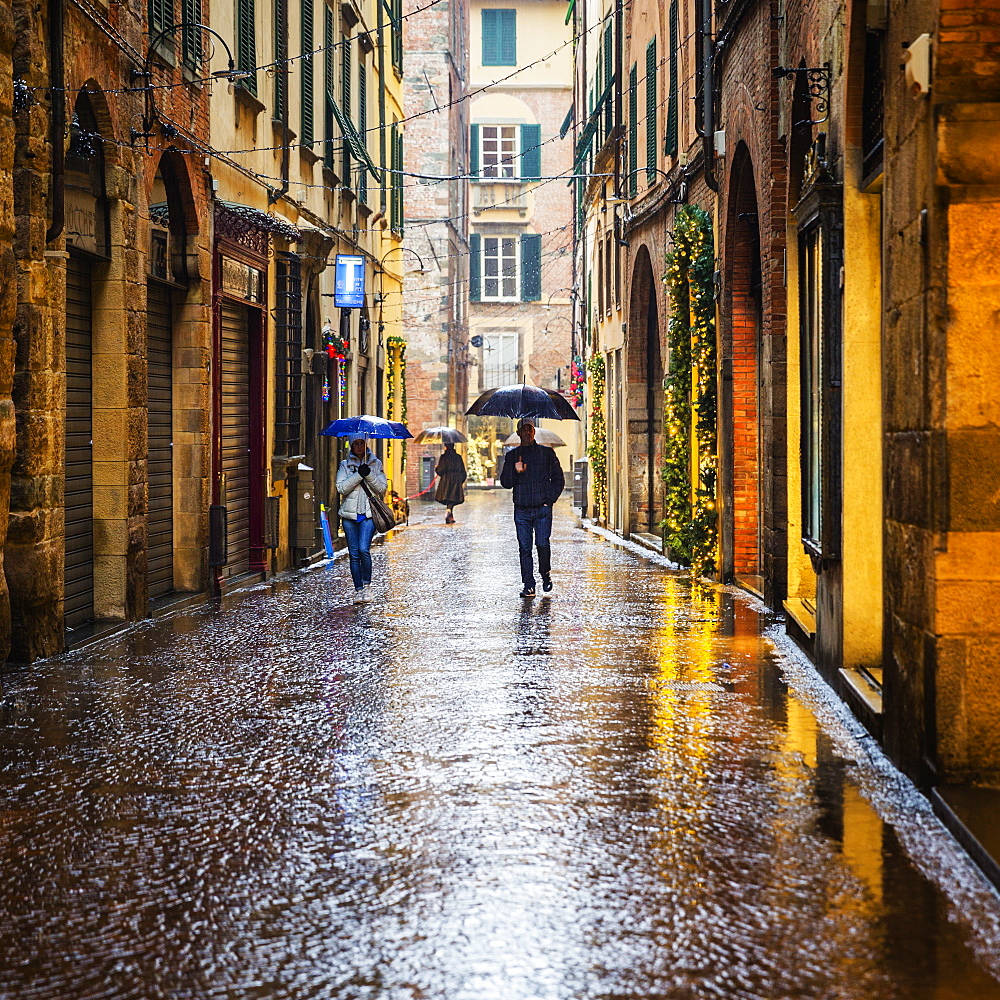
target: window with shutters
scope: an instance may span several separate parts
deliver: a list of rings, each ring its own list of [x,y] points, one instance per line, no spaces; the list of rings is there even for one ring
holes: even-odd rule
[[[403,233],[403,178],[402,174],[403,166],[403,136],[398,121],[394,121],[390,133],[390,169],[391,173],[390,226],[393,232],[401,237]]]
[[[202,30],[199,26],[202,22],[202,5],[201,0],[183,0],[182,54],[184,63],[191,68],[198,68],[202,60],[203,53]]]
[[[628,189],[629,197],[636,198],[638,186],[637,172],[638,168],[638,153],[637,149],[638,129],[638,100],[637,77],[637,65],[633,64],[630,71],[629,82],[629,131],[628,154]]]
[[[519,267],[518,238],[514,236],[482,236],[482,287],[481,296],[483,301],[510,301],[519,299]]]
[[[596,240],[597,262],[597,310],[599,315],[603,314],[605,310],[604,299],[604,273],[605,269],[604,258],[604,246],[602,238],[599,235]]]
[[[392,22],[391,55],[392,64],[397,73],[402,74],[403,68],[403,55],[404,51],[403,38],[403,25],[402,0],[392,0],[391,6]]]
[[[352,79],[353,67],[352,50],[349,39],[345,38],[340,48],[341,54],[341,97],[340,110],[347,120],[353,125],[354,117],[352,110]],[[348,143],[345,138],[342,144],[342,176],[344,184],[350,187],[351,157]]]
[[[514,384],[520,379],[519,360],[519,335],[517,331],[487,330],[482,336],[481,356],[482,388],[486,388]]]
[[[612,236],[609,232],[605,238],[605,262],[604,285],[604,295],[607,313],[611,313],[613,304],[612,295]]]
[[[667,114],[665,144],[665,153],[669,156],[676,156],[678,151],[679,112],[678,99],[678,59],[679,55],[678,4],[677,0],[671,0],[669,15],[669,91],[667,101]]]
[[[272,117],[281,120],[286,120],[288,112],[288,77],[289,73],[288,52],[288,0],[273,0],[274,28],[274,87]]]
[[[335,80],[336,76],[335,55],[335,24],[333,11],[329,6],[324,4],[324,31],[323,35],[324,53],[324,141],[324,164],[329,170],[334,170],[334,142],[337,132],[337,128],[333,108],[335,97]]]
[[[652,184],[656,181],[657,165],[656,127],[657,121],[657,80],[656,41],[655,36],[646,47],[646,162],[647,184]]]
[[[367,149],[367,73],[364,50],[359,46],[358,51],[357,83],[358,89],[358,109],[357,128],[361,142]],[[359,171],[358,192],[359,198],[363,203],[367,203],[368,187],[368,170],[362,165]]]
[[[615,74],[613,36],[613,25],[609,23],[604,30],[603,47],[604,75],[603,79],[602,92],[606,91],[613,81]],[[613,126],[614,102],[610,93],[606,99],[603,112],[604,118],[604,130],[605,136],[610,136]]]
[[[482,65],[487,66],[516,66],[516,9],[487,8],[482,10]]]
[[[236,0],[236,41],[237,45],[236,62],[238,69],[251,75],[240,79],[237,84],[253,94],[257,95],[256,55],[255,0]]]
[[[173,0],[149,0],[149,25],[151,36],[170,27],[174,24],[174,5]]]
[[[301,0],[301,47],[303,57],[301,61],[301,112],[300,133],[303,144],[311,148],[314,140],[314,55],[314,0]]]
[[[480,163],[480,176],[484,178],[515,180],[519,178],[519,128],[515,125],[481,125],[479,130],[481,146]]]

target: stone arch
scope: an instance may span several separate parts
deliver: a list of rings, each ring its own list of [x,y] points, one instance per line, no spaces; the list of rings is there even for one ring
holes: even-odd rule
[[[724,451],[722,458],[724,578],[738,577],[763,592],[763,456],[766,451],[762,430],[763,297],[759,214],[754,171],[749,148],[741,140],[734,152],[727,203],[726,256],[729,264],[725,293],[728,323],[723,332],[723,395],[721,403]]]
[[[662,459],[663,392],[663,359],[660,312],[656,291],[656,281],[649,249],[641,244],[636,251],[631,278],[626,343],[626,365],[628,389],[625,419],[627,428],[629,513],[627,530],[659,534],[659,523],[662,518],[662,491],[660,487],[660,470]]]

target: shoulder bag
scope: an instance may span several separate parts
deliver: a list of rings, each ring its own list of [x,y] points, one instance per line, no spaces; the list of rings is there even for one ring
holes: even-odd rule
[[[395,514],[389,506],[368,484],[365,478],[361,478],[361,485],[369,498],[370,508],[370,514],[377,533],[385,533],[395,527]]]

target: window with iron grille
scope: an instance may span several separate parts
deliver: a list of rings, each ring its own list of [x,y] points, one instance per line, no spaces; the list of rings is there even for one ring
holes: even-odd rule
[[[237,46],[236,63],[238,70],[252,74],[237,81],[237,85],[255,95],[257,95],[255,9],[255,0],[236,0],[236,40]]]
[[[312,53],[314,49],[314,7],[313,0],[301,0],[301,47],[302,51],[301,70],[301,114],[300,131],[302,142],[311,148],[314,139],[314,57]]]
[[[862,171],[863,183],[868,184],[882,171],[884,140],[884,33],[877,31],[867,31],[866,38],[862,103]]]
[[[275,455],[291,457],[302,453],[302,351],[303,345],[301,264],[296,254],[281,253],[276,261],[275,386],[276,398]]]
[[[274,68],[274,94],[273,117],[282,120],[286,119],[288,111],[288,0],[274,0],[274,60],[276,64]]]

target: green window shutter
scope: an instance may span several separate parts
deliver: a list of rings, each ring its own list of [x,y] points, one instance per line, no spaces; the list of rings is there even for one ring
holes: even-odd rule
[[[391,174],[390,193],[390,227],[393,232],[402,236],[404,227],[403,210],[403,178],[401,172],[403,168],[403,135],[398,123],[394,122],[390,131],[390,168]]]
[[[314,140],[314,58],[312,54],[314,47],[314,7],[313,0],[301,0],[301,45],[303,57],[301,61],[301,117],[300,130],[302,143],[311,147]]]
[[[481,238],[479,234],[470,234],[469,239],[470,254],[469,259],[469,279],[470,301],[477,302],[481,301]]]
[[[238,81],[237,84],[253,94],[257,95],[255,9],[254,0],[237,0],[236,13],[237,69],[253,74]]]
[[[149,23],[151,35],[163,31],[174,24],[174,7],[173,0],[150,0],[149,7]]]
[[[507,9],[488,8],[482,10],[482,65],[487,66],[516,65],[516,9]]]
[[[188,66],[197,68],[202,58],[202,30],[195,25],[202,23],[202,9],[201,0],[182,0],[183,25],[182,32],[182,54],[183,60]]]
[[[520,239],[521,265],[521,301],[537,301],[541,299],[541,242],[542,238],[540,234],[522,234]]]
[[[667,109],[665,151],[668,156],[675,156],[678,151],[678,8],[677,0],[671,0],[669,15],[669,90]]]
[[[646,55],[646,167],[648,184],[654,183],[656,175],[657,161],[656,129],[657,119],[657,91],[656,40],[655,36],[647,46]]]
[[[604,81],[601,88],[602,90],[610,84],[614,74],[613,43],[612,25],[609,23],[604,31],[603,42]]]
[[[470,176],[478,179],[480,170],[480,127],[477,123],[470,126]]]
[[[332,9],[324,3],[324,81],[324,163],[325,167],[332,170],[334,166],[334,142],[336,126],[333,110],[336,71],[335,66],[335,24]]]
[[[402,10],[402,0],[392,0],[391,13],[393,24],[391,51],[391,58],[393,66],[398,73],[402,74],[403,68],[403,55],[404,51],[403,38],[404,24]]]
[[[353,124],[354,118],[352,111],[352,69],[351,46],[346,38],[341,48],[341,97],[340,110],[349,123]],[[350,179],[351,161],[350,149],[345,135],[342,152],[343,156],[342,181],[347,187],[351,187]]]
[[[637,194],[637,175],[638,163],[637,148],[638,126],[637,65],[633,63],[629,78],[629,142],[628,159],[629,167],[628,186],[629,196],[634,198]]]
[[[404,136],[401,130],[397,132],[397,148],[396,171],[394,175],[396,188],[397,212],[397,231],[402,238],[404,231],[404,180],[402,172],[404,163]]]
[[[367,148],[367,79],[366,66],[364,60],[364,52],[359,46],[359,58],[357,70],[358,98],[358,110],[357,125],[359,137],[363,145]],[[360,199],[363,203],[367,203],[367,179],[368,171],[362,167],[360,171],[358,190]]]
[[[274,105],[271,116],[278,119],[285,119],[288,108],[288,14],[288,0],[274,0],[273,12],[274,18],[274,60],[276,64],[274,76]]]
[[[537,124],[523,124],[520,128],[521,150],[521,178],[527,180],[539,179],[541,175],[541,127]]]

